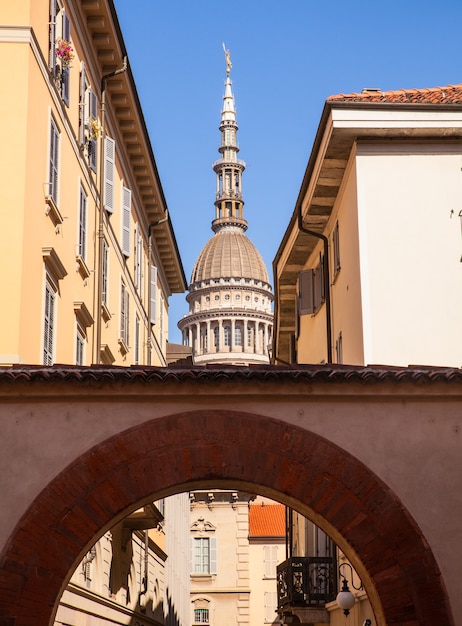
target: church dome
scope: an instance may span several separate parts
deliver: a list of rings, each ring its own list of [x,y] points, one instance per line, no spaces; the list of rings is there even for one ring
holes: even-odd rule
[[[239,227],[228,226],[219,230],[206,244],[196,261],[191,278],[191,285],[214,279],[224,278],[249,279],[269,284],[268,274],[263,259],[255,246]]]

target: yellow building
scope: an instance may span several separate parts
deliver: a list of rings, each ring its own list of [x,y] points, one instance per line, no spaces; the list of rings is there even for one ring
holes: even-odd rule
[[[3,91],[0,107],[2,139],[0,227],[2,318],[0,334],[0,364],[142,364],[165,365],[169,295],[185,291],[186,282],[156,165],[112,0],[73,2],[58,0],[25,0],[0,6],[0,68]]]

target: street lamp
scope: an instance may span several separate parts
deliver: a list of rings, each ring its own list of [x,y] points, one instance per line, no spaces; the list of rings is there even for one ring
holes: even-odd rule
[[[353,607],[355,602],[355,598],[348,586],[348,582],[346,577],[344,573],[342,574],[341,568],[346,566],[350,568],[351,580],[351,584],[354,589],[359,591],[362,587],[362,584],[358,587],[355,586],[353,578],[353,569],[350,563],[344,563],[339,566],[339,574],[342,579],[342,588],[338,594],[336,600],[339,606],[343,611],[346,616],[348,616],[352,607]]]

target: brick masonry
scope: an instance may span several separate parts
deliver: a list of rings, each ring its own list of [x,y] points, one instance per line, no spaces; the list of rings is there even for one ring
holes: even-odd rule
[[[163,489],[171,493],[187,490],[192,483],[219,486],[255,485],[256,492],[277,494],[299,504],[300,512],[311,511],[356,554],[367,575],[366,589],[372,601],[378,623],[393,626],[451,626],[453,622],[437,565],[421,532],[392,492],[360,462],[320,436],[270,418],[233,411],[205,410],[179,414],[154,420],[120,433],[86,453],[54,479],[31,506],[16,529],[0,559],[0,626],[48,626],[55,606],[72,570],[90,543],[109,526],[112,520],[140,501],[152,499]]]

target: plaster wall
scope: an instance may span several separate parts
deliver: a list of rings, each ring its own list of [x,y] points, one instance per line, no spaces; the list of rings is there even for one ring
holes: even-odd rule
[[[165,416],[192,410],[202,412],[234,410],[268,417],[319,435],[334,444],[368,468],[395,494],[412,516],[428,542],[441,570],[455,615],[462,615],[462,602],[457,586],[459,564],[455,547],[462,545],[462,532],[459,521],[462,514],[462,499],[458,485],[462,464],[459,439],[462,419],[460,386],[419,388],[412,385],[375,385],[350,384],[346,393],[345,386],[262,384],[251,387],[231,381],[203,387],[190,384],[141,387],[135,384],[125,387],[104,385],[88,394],[64,383],[56,394],[51,387],[4,389],[0,412],[2,431],[0,462],[0,486],[9,503],[0,510],[0,545],[5,545],[22,516],[36,497],[47,488],[48,483],[83,453],[123,431]],[[269,491],[273,478],[268,473],[261,492],[292,506],[329,532],[322,515],[290,500],[285,495]],[[333,539],[342,546],[342,539],[334,534]],[[146,494],[147,501],[153,494]]]
[[[462,326],[462,266],[461,259],[462,247],[460,201],[462,155],[459,142],[403,142],[358,143],[357,151],[357,173],[362,309],[364,330],[364,359],[366,364],[382,363],[404,365],[422,363],[457,367],[461,366]]]

